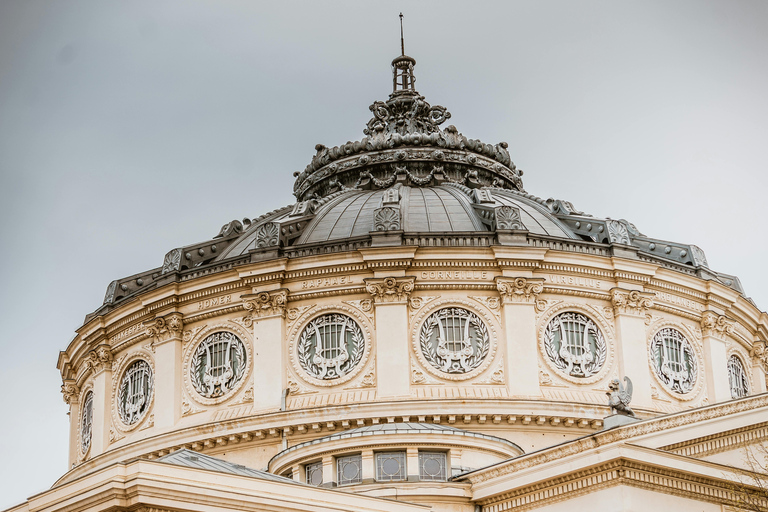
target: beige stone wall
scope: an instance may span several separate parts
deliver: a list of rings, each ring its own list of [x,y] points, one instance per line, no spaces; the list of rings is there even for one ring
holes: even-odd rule
[[[257,263],[156,289],[83,326],[59,362],[64,378],[78,393],[91,388],[95,395],[93,438],[88,453],[72,448],[68,480],[114,461],[135,457],[156,457],[182,446],[258,468],[283,448],[343,430],[378,423],[412,421],[444,424],[506,438],[531,451],[595,431],[608,413],[605,395],[609,381],[629,374],[634,383],[633,408],[644,417],[731,399],[726,366],[731,353],[743,357],[751,394],[765,391],[765,376],[753,347],[768,330],[764,314],[729,288],[644,262],[529,248],[435,248],[397,247],[363,250],[352,253]],[[431,366],[420,349],[420,331],[427,317],[442,307],[461,307],[471,312],[486,325],[489,344],[486,356],[470,372],[447,374]],[[349,315],[362,328],[364,351],[359,363],[339,380],[324,380],[308,376],[297,356],[298,345],[307,322],[326,312]],[[571,311],[587,315],[604,334],[606,357],[601,369],[586,379],[562,373],[547,355],[544,337],[547,324],[558,313]],[[232,332],[246,344],[248,361],[244,380],[223,398],[203,399],[191,385],[188,367],[197,346],[209,333]],[[670,326],[683,333],[693,347],[700,368],[692,391],[683,395],[670,391],[653,371],[648,345],[656,331]],[[116,393],[125,368],[138,357],[147,361],[155,372],[154,392],[148,412],[136,425],[124,426],[117,413]],[[78,399],[69,400],[75,418],[79,416]],[[80,443],[76,425],[70,443]]]

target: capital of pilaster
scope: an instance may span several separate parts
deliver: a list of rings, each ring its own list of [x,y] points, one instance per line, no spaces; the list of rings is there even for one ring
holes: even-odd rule
[[[498,292],[501,296],[504,303],[516,304],[534,304],[537,297],[543,290],[545,280],[542,278],[529,278],[519,277],[515,278],[497,277],[495,280]]]
[[[79,399],[80,388],[76,385],[74,380],[64,380],[62,385],[61,390],[63,397],[64,402],[69,405],[76,404],[78,403]]]
[[[644,316],[648,310],[653,306],[653,300],[654,294],[635,290],[626,290],[619,288],[613,288],[610,292],[615,314],[624,314],[640,316]]]
[[[85,362],[87,368],[91,370],[95,374],[105,370],[111,370],[113,358],[109,344],[102,344],[89,352],[88,357]]]
[[[241,296],[243,303],[243,308],[249,313],[244,319],[246,327],[250,327],[254,320],[273,316],[284,317],[287,303],[288,290],[284,288],[272,291],[265,291],[254,294],[245,295]]]
[[[414,288],[415,277],[387,277],[385,278],[372,278],[364,279],[366,289],[372,296],[375,304],[406,304],[410,295]]]
[[[183,328],[183,315],[180,313],[171,313],[161,317],[156,317],[155,319],[142,323],[146,328],[145,332],[147,336],[152,339],[153,344],[160,344],[175,338],[181,339]]]
[[[766,373],[768,373],[768,344],[764,341],[757,341],[753,343],[753,345],[750,354],[753,360],[753,363],[758,366]]]
[[[714,337],[722,339],[727,335],[733,334],[733,326],[734,322],[726,317],[718,314],[712,311],[703,311],[701,322],[702,335]]]

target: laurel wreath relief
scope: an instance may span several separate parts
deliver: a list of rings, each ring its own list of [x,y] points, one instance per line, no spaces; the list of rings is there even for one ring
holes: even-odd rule
[[[474,338],[475,342],[472,353],[466,360],[466,367],[450,365],[447,373],[466,373],[479,367],[489,353],[490,347],[490,338],[487,327],[476,314],[462,308],[445,308],[435,312],[427,318],[422,326],[419,336],[420,349],[425,360],[434,368],[444,371],[445,365],[445,360],[439,356],[432,340],[434,331],[441,319],[447,315],[449,311],[460,312],[461,316],[466,316],[467,320],[474,329],[474,335],[469,335]]]
[[[591,332],[594,333],[595,345],[595,350],[592,361],[583,365],[584,377],[588,377],[598,373],[605,363],[607,355],[607,347],[604,337],[602,333],[592,320],[577,313],[566,312],[559,315],[552,319],[547,326],[545,333],[545,350],[548,357],[553,364],[560,370],[565,372],[568,367],[568,362],[563,359],[555,350],[555,337],[560,327],[560,323],[564,315],[575,315],[586,320],[585,337]]]
[[[351,317],[334,313],[321,316],[314,319],[303,329],[297,347],[297,357],[302,368],[313,377],[328,380],[336,379],[345,375],[361,361],[364,353],[365,339],[360,327]],[[320,367],[312,361],[313,352],[320,340],[316,339],[315,326],[325,324],[329,319],[340,322],[345,320],[351,340],[351,347],[347,339],[343,340],[347,344],[347,350],[351,357],[339,366],[339,375],[335,370],[327,372],[323,375]]]
[[[197,392],[202,396],[208,398],[214,398],[225,395],[229,391],[234,388],[244,374],[247,366],[247,358],[245,352],[245,347],[241,340],[232,333],[224,332],[218,332],[207,337],[200,343],[196,349],[192,359],[192,370],[190,374],[190,381]],[[236,364],[232,366],[233,376],[222,384],[219,393],[210,393],[207,385],[201,380],[206,371],[206,366],[212,363],[206,358],[207,347],[213,343],[217,336],[224,336],[229,337],[234,349],[235,361]]]

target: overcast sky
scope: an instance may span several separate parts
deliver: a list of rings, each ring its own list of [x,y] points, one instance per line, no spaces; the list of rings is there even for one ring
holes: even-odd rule
[[[768,288],[765,198],[768,188],[768,1],[616,1],[414,2],[78,1],[0,0],[0,337],[4,390],[0,397],[0,510],[50,486],[66,469],[68,421],[55,362],[86,314],[100,306],[109,281],[159,266],[169,249],[211,238],[227,221],[258,215],[292,202],[292,174],[308,165],[317,142],[331,146],[361,138],[371,103],[391,93],[390,61],[399,53],[398,12],[405,13],[406,53],[416,58],[417,89],[432,103],[446,106],[461,133],[491,143],[505,141],[530,193],[572,201],[577,208],[597,216],[628,219],[648,236],[700,245],[714,270],[739,275],[746,291],[764,311],[768,306]]]

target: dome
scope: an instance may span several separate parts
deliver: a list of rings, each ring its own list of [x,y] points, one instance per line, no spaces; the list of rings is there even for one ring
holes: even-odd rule
[[[593,446],[589,438],[623,422],[646,421],[672,432],[662,446],[683,442],[677,429],[664,428],[663,415],[722,405],[731,399],[745,409],[765,398],[766,317],[743,294],[737,278],[711,270],[699,246],[649,237],[628,220],[596,217],[559,198],[542,199],[524,190],[521,170],[511,161],[507,143],[489,144],[463,136],[454,126],[440,127],[451,115],[443,106],[432,106],[414,90],[412,57],[394,60],[394,89],[388,100],[374,102],[361,140],[330,148],[319,144],[308,167],[295,174],[294,203],[254,217],[230,221],[211,239],[167,251],[161,266],[110,282],[102,306],[90,314],[58,361],[65,399],[70,406],[70,470],[58,484],[69,485],[132,457],[186,468],[250,477],[260,485],[283,485],[284,477],[310,485],[293,487],[307,493],[343,486],[359,496],[391,498],[434,507],[437,512],[475,509],[480,491],[466,481],[498,478],[494,471],[532,460],[548,449]],[[510,485],[493,483],[499,494]]]

